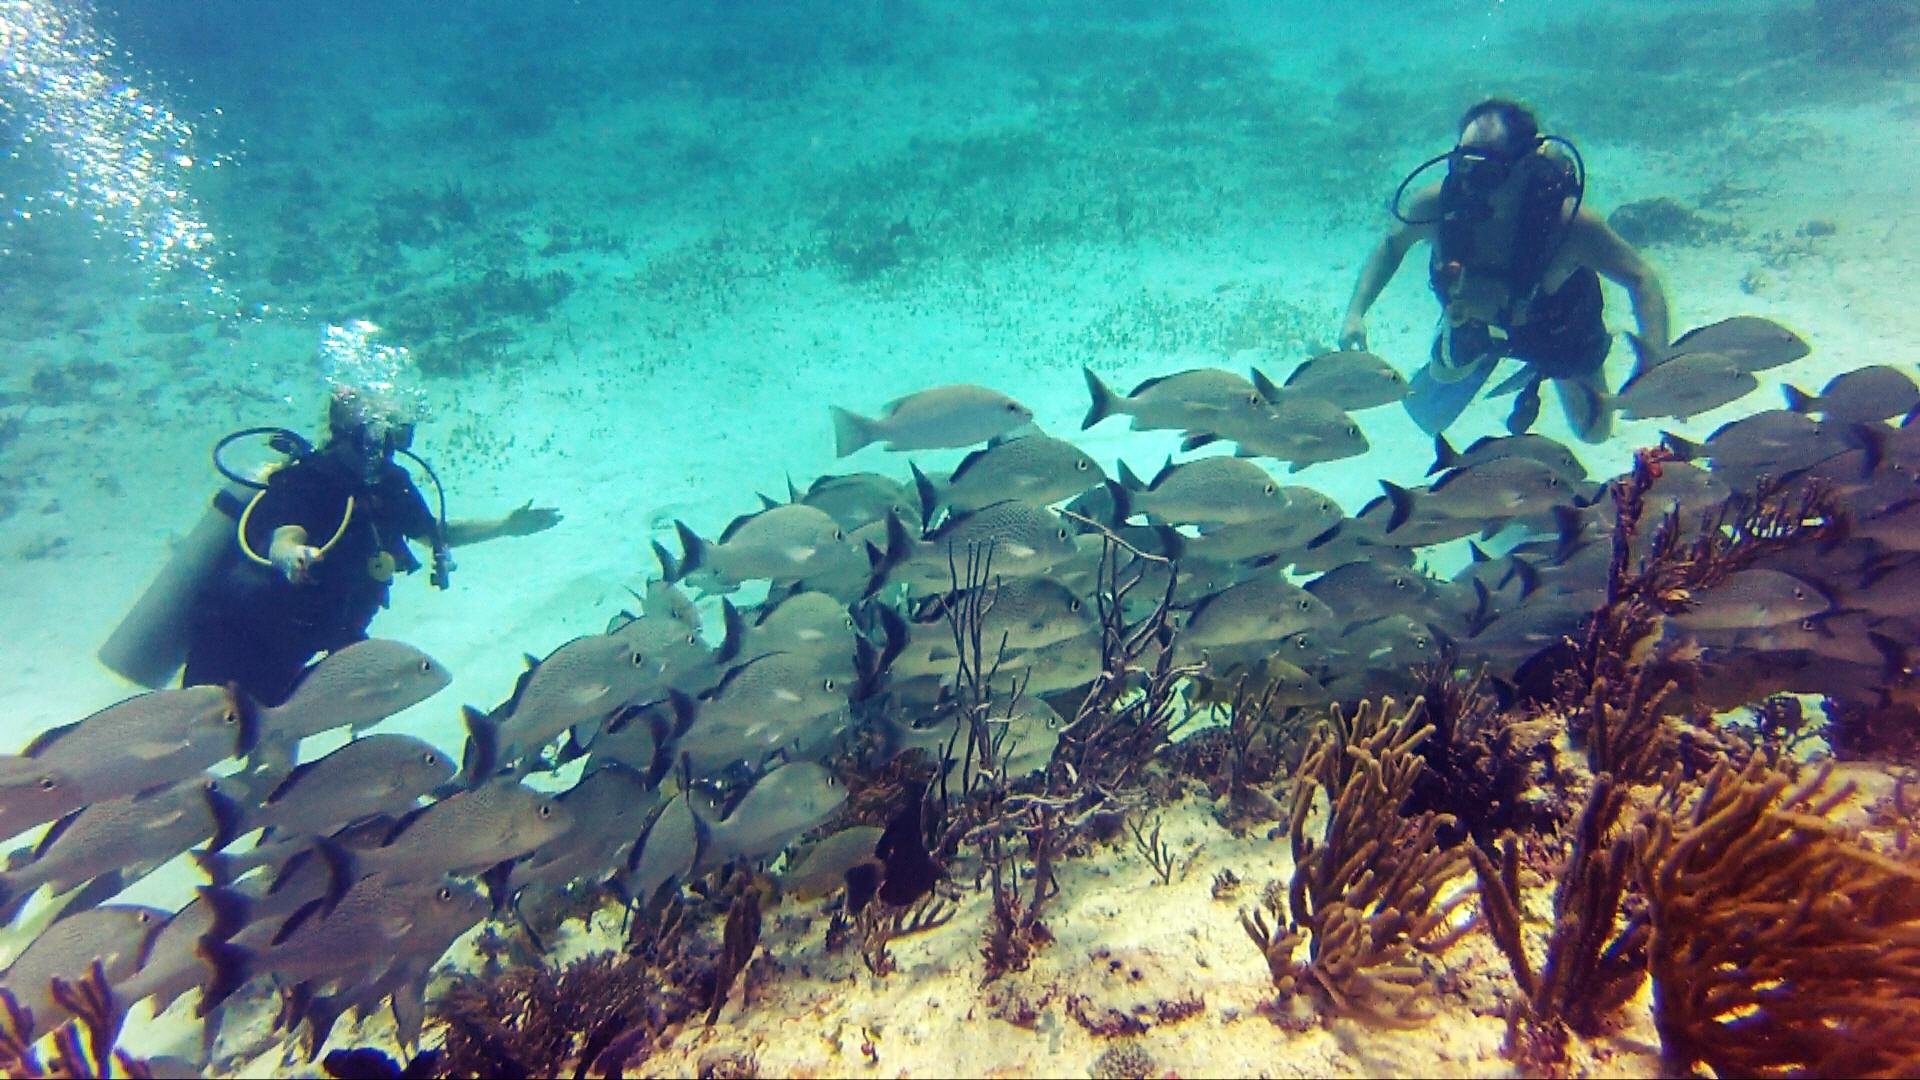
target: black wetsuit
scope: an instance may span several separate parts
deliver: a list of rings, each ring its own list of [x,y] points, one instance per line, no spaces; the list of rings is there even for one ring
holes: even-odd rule
[[[1519,166],[1530,171],[1530,180],[1519,207],[1504,257],[1488,257],[1475,250],[1474,229],[1483,216],[1470,211],[1464,191],[1451,178],[1442,188],[1443,217],[1435,239],[1429,273],[1431,285],[1443,306],[1450,303],[1452,284],[1462,274],[1503,279],[1508,300],[1492,323],[1473,320],[1443,330],[1432,346],[1435,361],[1447,355],[1459,366],[1489,355],[1512,357],[1528,364],[1532,378],[1522,386],[1507,427],[1516,434],[1529,429],[1537,415],[1541,379],[1580,379],[1601,372],[1613,340],[1604,320],[1604,301],[1598,276],[1590,267],[1579,267],[1553,292],[1544,291],[1542,281],[1566,234],[1565,201],[1577,190],[1565,163],[1533,155]]]
[[[247,542],[254,553],[266,555],[276,529],[293,524],[304,528],[311,546],[323,546],[339,528],[349,495],[355,500],[351,520],[337,543],[313,567],[310,583],[290,584],[279,571],[244,558],[236,541],[202,591],[195,608],[183,685],[233,682],[266,705],[284,701],[308,662],[317,654],[363,640],[374,614],[388,602],[389,582],[376,574],[374,561],[384,551],[396,572],[411,572],[421,565],[407,547],[406,537],[429,538],[437,523],[405,469],[389,461],[378,481],[370,485],[346,465],[322,452],[310,455],[274,473],[248,521]]]

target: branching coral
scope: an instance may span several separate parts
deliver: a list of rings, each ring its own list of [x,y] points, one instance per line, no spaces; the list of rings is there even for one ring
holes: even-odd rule
[[[1703,1062],[1721,1076],[1915,1075],[1920,1066],[1920,864],[1879,854],[1827,817],[1852,791],[1830,784],[1830,766],[1796,784],[1788,773],[1758,756],[1740,770],[1722,762],[1696,787],[1670,777],[1654,815],[1637,831],[1635,849],[1652,925],[1649,947],[1655,1018],[1670,1065],[1683,1071]]]
[[[52,1033],[53,1059],[43,1063],[26,1033],[33,1030],[33,1016],[10,992],[0,989],[0,1075],[26,1077],[110,1078],[116,1075],[135,1078],[152,1076],[148,1063],[115,1048],[123,1017],[117,1008],[102,964],[96,959],[85,976],[73,982],[54,977],[50,988],[55,1001],[75,1018]]]
[[[583,958],[558,971],[544,966],[516,967],[491,980],[463,979],[450,988],[435,1007],[436,1018],[446,1027],[444,1071],[457,1076],[537,1076],[582,1075],[590,1067],[614,1072],[668,1024],[696,1012],[708,997],[690,992],[656,966],[637,957],[603,953]]]
[[[1554,893],[1554,917],[1542,966],[1534,969],[1525,945],[1517,844],[1511,834],[1504,839],[1499,865],[1477,846],[1469,850],[1480,885],[1483,912],[1491,935],[1506,956],[1523,996],[1518,1008],[1509,1015],[1508,1054],[1529,1071],[1554,1072],[1564,1063],[1567,1030],[1595,1036],[1638,988],[1644,978],[1647,923],[1632,916],[1621,926],[1620,916],[1632,877],[1631,833],[1618,827],[1626,804],[1626,793],[1604,774],[1595,781],[1579,817],[1570,852]]]
[[[1705,593],[1767,557],[1838,536],[1840,517],[1828,492],[1816,484],[1793,492],[1780,483],[1764,483],[1754,494],[1731,496],[1701,522],[1689,541],[1678,507],[1671,509],[1639,549],[1647,494],[1671,455],[1658,449],[1638,452],[1632,471],[1612,483],[1615,516],[1606,603],[1590,617],[1573,653],[1571,668],[1560,673],[1555,697],[1575,736],[1585,743],[1593,770],[1625,783],[1653,782],[1673,747],[1674,732],[1664,723],[1666,702],[1694,661],[1687,647],[1664,641],[1666,617],[1683,613]]]
[[[1395,716],[1390,698],[1376,707],[1363,702],[1349,721],[1336,706],[1327,725],[1314,737],[1297,779],[1290,829],[1294,869],[1283,912],[1277,893],[1266,905],[1273,925],[1261,911],[1241,911],[1243,927],[1261,950],[1284,999],[1305,993],[1329,1013],[1397,1025],[1422,1019],[1424,974],[1412,956],[1415,949],[1441,950],[1459,935],[1447,923],[1464,896],[1444,901],[1441,894],[1467,864],[1461,847],[1441,847],[1435,834],[1452,819],[1429,811],[1409,817],[1401,813],[1424,766],[1417,750],[1433,729],[1417,725],[1421,701]],[[1330,804],[1318,840],[1307,834],[1318,792],[1326,794]],[[1307,942],[1307,960],[1295,960],[1296,946]]]

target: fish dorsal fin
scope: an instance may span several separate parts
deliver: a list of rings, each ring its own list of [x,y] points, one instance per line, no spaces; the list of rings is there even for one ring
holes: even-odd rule
[[[304,925],[311,920],[322,917],[327,905],[326,897],[319,897],[307,902],[294,911],[272,936],[269,944],[276,947],[286,942]]]
[[[1160,470],[1157,471],[1154,477],[1148,484],[1148,490],[1155,490],[1173,473],[1176,467],[1174,463],[1172,455],[1168,455]]]
[[[1461,458],[1442,433],[1434,436],[1435,460],[1426,472],[1429,476],[1455,467]]]
[[[1273,383],[1269,377],[1257,368],[1250,368],[1250,378],[1256,390],[1264,400],[1270,403],[1278,403],[1285,395],[1284,388]],[[1294,375],[1299,375],[1299,369],[1295,369]],[[1307,366],[1302,363],[1301,368]],[[1291,375],[1288,382],[1292,381]]]
[[[396,818],[381,842],[380,847],[391,846],[428,811],[442,803],[436,802],[414,808]]]
[[[312,773],[315,767],[321,759],[316,759],[296,766],[270,790],[262,800],[263,805],[270,806],[282,799],[301,780]]]
[[[59,819],[50,827],[33,850],[33,857],[37,859],[45,857],[59,839],[85,811],[84,807],[70,813]]]
[[[76,721],[45,730],[33,738],[21,753],[22,757],[33,758],[41,756],[50,747],[79,727],[81,721]]]
[[[968,472],[979,464],[988,454],[1002,445],[1006,440],[997,438],[990,441],[985,448],[972,451],[965,456],[949,476],[949,485],[956,483]]]
[[[713,543],[720,545],[724,545],[743,527],[767,511],[763,510],[758,511],[738,516],[731,520]]]

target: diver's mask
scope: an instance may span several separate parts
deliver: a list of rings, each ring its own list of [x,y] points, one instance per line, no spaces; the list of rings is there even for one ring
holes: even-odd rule
[[[1480,147],[1456,146],[1448,155],[1448,181],[1459,185],[1463,189],[1483,198],[1489,197],[1505,183],[1513,173],[1518,158],[1510,158]]]
[[[369,483],[377,481],[397,452],[410,449],[414,434],[414,424],[404,422],[389,422],[376,418],[366,422],[332,429],[332,441],[341,451],[345,460],[351,463],[362,479]]]

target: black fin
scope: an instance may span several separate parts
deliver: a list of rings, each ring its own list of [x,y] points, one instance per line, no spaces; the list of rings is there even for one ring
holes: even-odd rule
[[[1876,423],[1857,423],[1849,427],[1848,432],[1855,444],[1863,450],[1864,460],[1861,476],[1866,477],[1874,473],[1884,459],[1888,430],[1885,425]]]
[[[667,549],[658,540],[650,541],[653,550],[661,566],[662,578],[669,583],[678,581],[684,576],[677,561]]]
[[[1706,455],[1705,447],[1701,444],[1692,442],[1668,431],[1661,431],[1661,443],[1677,460],[1689,462]]]
[[[1459,455],[1447,440],[1443,434],[1437,434],[1434,439],[1435,459],[1433,463],[1427,471],[1428,476],[1456,467],[1460,459]]]
[[[1113,413],[1113,407],[1116,400],[1113,394],[1090,368],[1083,366],[1083,373],[1091,398],[1091,405],[1082,423],[1081,430],[1090,428]]]
[[[473,787],[493,776],[500,767],[498,727],[486,714],[471,706],[462,706],[462,717],[469,733],[462,767],[466,786]]]
[[[195,947],[196,954],[207,966],[210,972],[201,986],[201,997],[196,1009],[196,1016],[204,1018],[247,982],[251,975],[252,953],[248,950],[219,939],[203,936]]]
[[[227,940],[246,926],[250,918],[253,900],[245,894],[234,890],[204,886],[195,889],[201,902],[207,904],[213,913],[209,929],[203,937],[221,941]]]
[[[230,844],[238,835],[243,826],[244,812],[240,804],[210,784],[202,791],[214,826],[212,834],[206,842],[207,850],[218,851]]]
[[[1117,460],[1116,482],[1130,492],[1149,489],[1151,484],[1141,480],[1124,460]],[[1171,465],[1170,457],[1167,466]]]
[[[23,757],[32,758],[40,756],[46,749],[77,728],[82,721],[76,721],[48,729],[35,736],[19,754]]]
[[[323,997],[316,996],[309,1001],[302,1015],[309,1028],[309,1038],[307,1060],[309,1064],[317,1059],[343,1009],[336,996],[330,995]]]
[[[676,519],[674,524],[683,550],[683,557],[679,567],[679,577],[683,578],[706,564],[708,558],[707,544],[683,522]]]
[[[1180,449],[1184,452],[1193,450],[1220,441],[1222,436],[1209,432],[1188,431],[1183,433]]]
[[[1112,502],[1112,517],[1110,523],[1115,529],[1125,525],[1127,518],[1131,516],[1131,493],[1125,479],[1133,475],[1124,463],[1120,463],[1121,480],[1109,480],[1105,482]],[[1133,483],[1138,484],[1138,477],[1132,477]]]
[[[1411,492],[1381,478],[1379,482],[1391,507],[1391,511],[1384,533],[1390,535],[1406,523],[1412,513],[1414,496]]]
[[[909,468],[920,505],[922,522],[931,521],[938,506],[938,494],[932,481],[910,460]]]
[[[1816,397],[1809,395],[1788,383],[1782,382],[1780,387],[1787,409],[1795,413],[1808,414],[1818,409],[1821,401]]]
[[[1283,388],[1272,383],[1269,377],[1256,368],[1250,368],[1250,378],[1257,392],[1269,403],[1279,403],[1284,395]]]
[[[326,897],[320,897],[303,904],[286,919],[270,938],[269,945],[276,947],[288,940],[301,926],[314,919],[325,918],[324,914],[329,906]]]
[[[739,611],[728,598],[722,598],[724,635],[722,643],[714,655],[715,664],[726,664],[739,655],[745,630],[744,620]]]

